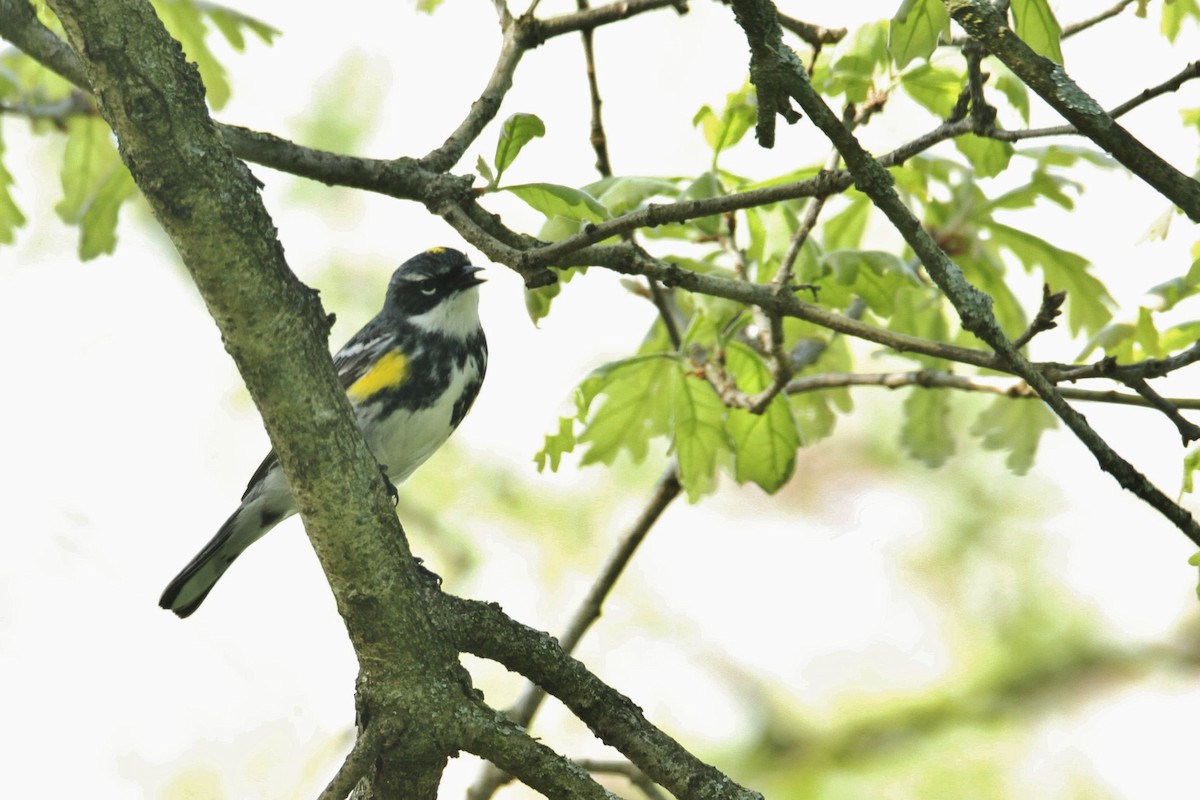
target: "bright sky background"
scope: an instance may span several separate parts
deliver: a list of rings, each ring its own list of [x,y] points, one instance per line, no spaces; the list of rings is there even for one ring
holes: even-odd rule
[[[19,124],[7,124],[5,161],[18,180],[18,201],[31,219],[16,248],[0,250],[0,291],[7,322],[0,358],[10,378],[1,401],[5,531],[0,541],[0,730],[7,741],[0,780],[9,796],[74,795],[108,798],[159,796],[184,767],[223,786],[230,797],[310,796],[331,769],[352,720],[353,654],[297,519],[249,550],[195,617],[182,623],[156,606],[160,590],[227,517],[267,446],[265,435],[207,316],[164,239],[126,210],[117,256],[81,265],[74,257],[75,235],[51,214],[59,187],[46,150],[31,150]],[[732,486],[699,507],[674,506],[624,581],[646,595],[618,595],[582,655],[606,678],[640,702],[654,721],[696,743],[716,746],[741,720],[737,694],[700,667],[707,653],[731,652],[739,663],[762,665],[804,701],[817,704],[847,682],[889,689],[920,685],[946,668],[945,647],[928,629],[930,614],[889,578],[889,563],[904,541],[928,528],[938,509],[902,485],[858,489],[852,475],[828,475],[837,438],[796,477],[823,488],[805,511]],[[345,14],[324,5],[248,0],[238,6],[284,31],[277,43],[228,58],[236,94],[219,119],[289,136],[346,55],[362,58],[357,93],[379,92],[378,124],[365,155],[420,155],[440,143],[484,85],[499,41],[490,4],[451,0],[432,18],[395,3],[356,4]],[[588,486],[594,472],[535,476],[530,458],[585,370],[634,347],[649,317],[609,275],[593,274],[569,288],[540,330],[528,324],[517,277],[493,267],[482,307],[492,352],[488,383],[456,441],[544,488]],[[1062,433],[1048,438],[1034,475],[1013,485],[1024,502],[1047,507],[1053,566],[1070,589],[1091,597],[1114,631],[1150,640],[1168,634],[1194,605],[1191,546],[1161,518],[1100,474],[1082,447]],[[710,154],[689,120],[701,104],[718,104],[743,81],[747,49],[727,7],[697,1],[685,19],[663,11],[597,34],[599,67],[614,168],[623,174],[699,173]],[[1046,720],[1046,761],[1031,756],[1025,788],[1041,785],[1069,763],[1101,776],[1117,797],[1190,798],[1194,751],[1182,735],[1200,714],[1198,687],[1160,679]],[[418,207],[344,191],[329,191],[327,205],[296,207],[292,180],[256,166],[293,270],[323,290],[327,306],[354,293],[375,301],[398,261],[433,244],[459,245],[452,231]],[[1078,215],[1045,214],[1059,245],[1083,248],[1128,299],[1178,271],[1193,238],[1181,218],[1166,244],[1138,241],[1167,204],[1136,182],[1114,177],[1085,197]],[[506,178],[580,185],[594,179],[579,42],[570,36],[527,54],[500,117],[520,110],[541,115],[549,127]],[[496,600],[523,621],[555,632],[586,588],[604,546],[548,595],[540,586],[548,568],[537,551],[488,548],[484,518],[466,524],[486,563],[459,592]],[[1144,38],[1116,52],[1106,33],[1083,37],[1067,47],[1068,69],[1105,85],[1098,98],[1109,106],[1146,86],[1128,65],[1157,82],[1184,66],[1187,48],[1167,53],[1150,22]],[[1089,419],[1170,494],[1178,488],[1178,437],[1166,421],[1151,412],[1088,407]],[[1194,132],[1180,136],[1178,117],[1149,108],[1128,124],[1183,170],[1196,159]],[[772,603],[753,591],[713,592],[714,574],[724,586],[785,587],[796,630],[784,638],[758,624]],[[853,5],[863,19],[891,15],[895,1],[813,5],[783,10],[824,24],[853,24],[839,5]],[[781,131],[779,149],[806,164],[824,156],[820,141],[803,124]],[[832,653],[878,654],[878,671],[848,677]],[[634,516],[648,485],[618,508],[610,539]],[[475,769],[459,758],[446,797],[457,797]],[[496,201],[507,223],[534,229],[534,215]],[[954,479],[951,468],[915,474],[913,484],[934,485]],[[493,131],[470,150],[460,172],[494,148]],[[896,142],[886,117],[867,131],[868,141]],[[454,483],[453,459],[433,459],[426,469]],[[363,320],[339,314],[335,347]],[[626,623],[655,606],[659,631]],[[749,509],[732,549],[726,524]],[[747,171],[772,157],[743,147]],[[1061,339],[1035,355],[1065,358]],[[1060,17],[1075,20],[1089,3],[1073,2]],[[664,686],[666,664],[682,677]],[[485,670],[485,686],[507,685]],[[543,3],[541,13],[575,6]]]

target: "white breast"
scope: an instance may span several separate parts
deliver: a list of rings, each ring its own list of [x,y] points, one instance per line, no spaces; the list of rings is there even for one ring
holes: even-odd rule
[[[364,429],[369,430],[368,443],[380,464],[384,465],[390,480],[397,485],[403,481],[444,443],[453,431],[451,424],[454,405],[466,387],[478,377],[479,369],[474,359],[468,359],[464,368],[453,367],[449,387],[434,405],[416,411],[394,410],[385,425],[369,425],[363,419]],[[366,409],[366,413],[375,414],[374,410]]]

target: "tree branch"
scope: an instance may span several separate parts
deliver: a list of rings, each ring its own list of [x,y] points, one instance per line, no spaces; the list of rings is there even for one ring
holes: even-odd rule
[[[1174,203],[1193,221],[1200,221],[1200,184],[1176,169],[1126,131],[1068,76],[1061,66],[1035,53],[1009,29],[1004,18],[988,0],[943,0],[951,15],[971,37],[981,43],[1081,133],[1093,141],[1136,175]]]
[[[318,800],[346,800],[362,779],[370,774],[372,763],[382,749],[383,744],[375,733],[377,727],[360,733],[351,750],[344,760],[338,771],[318,797]]]
[[[665,794],[635,766],[628,762],[620,761],[585,759],[576,759],[577,764],[590,773],[619,775],[625,778],[645,795],[648,800],[668,800]]]
[[[512,620],[495,605],[439,594],[433,600],[439,612],[437,617],[460,650],[497,662],[537,683],[560,700],[604,742],[616,748],[649,777],[677,797],[692,800],[763,800],[759,793],[746,789],[696,757],[648,721],[633,702],[599,680],[578,661],[566,655],[551,637]]]
[[[371,783],[380,794],[394,793],[415,800],[434,797],[446,761],[457,749],[438,727],[455,724],[453,714],[441,719],[435,712],[454,708],[470,696],[469,681],[453,648],[431,625],[420,579],[375,463],[332,366],[327,343],[328,320],[315,294],[291,274],[251,173],[233,154],[208,115],[200,77],[145,0],[52,0],[52,7],[64,27],[105,120],[117,135],[121,156],[195,282],[261,414],[352,641],[362,670],[358,695],[359,718],[385,727],[408,719],[438,720],[419,737],[382,737],[387,747],[372,763]]]
[[[789,31],[814,48],[818,49],[825,45],[839,43],[848,33],[847,28],[828,28],[811,23],[784,14],[779,12],[779,20],[782,27]]]
[[[557,639],[564,654],[572,653],[587,631],[600,617],[603,604],[639,546],[666,509],[682,490],[673,462],[660,479],[651,498],[629,531],[622,537],[563,633]],[[510,720],[523,727],[528,727],[546,696],[546,691],[535,683],[530,683],[508,713]],[[495,766],[484,766],[468,793],[469,800],[487,800],[507,779],[504,771]]]
[[[68,45],[39,21],[32,5],[26,0],[0,0],[0,36],[37,61],[79,87],[90,90],[90,85],[82,63]]]
[[[1152,407],[1163,413],[1178,428],[1184,447],[1193,441],[1200,440],[1200,427],[1183,417],[1177,404],[1163,397],[1156,391],[1143,379],[1135,379],[1128,384]]]
[[[1061,38],[1066,39],[1120,14],[1125,9],[1139,0],[1120,0],[1116,4],[1088,18],[1071,23],[1062,28]]]
[[[593,37],[594,29],[588,28],[580,32],[585,58],[585,68],[591,106],[591,119],[590,142],[596,155],[596,168],[601,177],[612,177],[612,172],[607,147],[607,138],[604,130],[602,114],[602,103],[596,69]],[[589,10],[588,0],[577,0],[578,10],[582,12]]]
[[[537,741],[501,713],[479,705],[462,720],[464,728],[463,749],[485,759],[508,773],[520,775],[525,783],[548,798],[579,798],[583,800],[619,800],[615,796],[596,783],[586,770]],[[468,800],[473,800],[477,796],[472,789],[467,792]]]
[[[523,45],[530,48],[535,47],[552,37],[590,29],[626,19],[635,15],[665,8],[674,8],[680,15],[688,13],[687,0],[622,0],[607,5],[541,20],[537,20],[527,17],[529,24],[523,30],[520,40]]]
[[[786,385],[788,395],[850,387],[876,387],[896,389],[914,386],[987,393],[1017,399],[1039,399],[1036,393],[1021,379],[963,375],[932,369],[910,371],[873,373],[816,373],[794,378]],[[1058,387],[1059,393],[1066,399],[1148,408],[1155,407],[1148,399],[1140,395],[1107,390],[1090,390],[1071,387]],[[1163,398],[1177,409],[1200,410],[1200,399],[1186,398]]]
[[[441,147],[427,154],[418,161],[421,167],[433,172],[445,172],[454,166],[462,157],[466,150],[477,138],[497,114],[504,98],[511,88],[516,68],[527,48],[518,44],[520,23],[509,18],[504,27],[500,53],[488,82],[480,97],[473,103],[467,116]]]
[[[781,46],[778,26],[770,0],[733,0],[734,11],[750,43],[752,72],[759,93],[760,109],[780,109],[786,100],[771,95],[785,94],[794,100],[838,150],[855,180],[856,187],[868,195],[918,256],[932,279],[954,306],[964,328],[986,343],[1009,371],[1024,379],[1089,449],[1104,470],[1171,521],[1194,542],[1200,545],[1200,527],[1192,515],[1165,495],[1127,461],[1118,455],[1061,396],[1050,381],[1014,347],[1000,328],[991,309],[992,298],[968,282],[959,267],[953,263],[897,195],[892,177],[876,159],[872,158],[814,90],[796,54]],[[986,27],[979,20],[994,20],[998,12],[987,2],[985,11],[975,10],[971,0],[948,1],[956,18],[967,17],[968,33]],[[1120,146],[1150,153],[1122,130],[1124,137]],[[1071,108],[1072,122],[1092,127],[1093,120]],[[1196,218],[1200,218],[1200,186],[1185,178],[1197,195]],[[1179,188],[1174,181],[1167,180],[1169,187]],[[1069,93],[1076,103],[1082,96]],[[760,129],[767,125],[760,117]]]
[[[1178,91],[1184,83],[1200,77],[1200,60],[1189,64],[1177,74],[1155,86],[1146,89],[1132,98],[1112,108],[1106,113],[1113,119],[1119,118],[1152,99],[1167,93]],[[1061,135],[1079,135],[1080,131],[1072,125],[1057,126],[1009,131],[995,128],[980,134],[1004,141],[1014,142],[1025,139]]]

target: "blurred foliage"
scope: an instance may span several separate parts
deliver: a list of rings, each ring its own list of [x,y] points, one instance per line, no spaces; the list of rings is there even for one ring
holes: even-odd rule
[[[1164,662],[1162,655],[1110,641],[1085,605],[1065,592],[1044,564],[1037,511],[979,450],[1002,451],[1006,468],[1021,475],[1033,469],[1041,435],[1058,423],[1037,401],[960,396],[945,390],[911,388],[899,404],[866,404],[872,443],[844,434],[836,445],[861,486],[896,477],[897,453],[932,468],[959,460],[953,481],[940,481],[930,530],[895,567],[896,577],[944,611],[937,632],[951,650],[953,664],[940,679],[909,693],[846,691],[830,720],[746,674],[740,679],[757,725],[730,772],[777,798],[1024,796],[1030,787],[1013,785],[1013,768],[1026,757],[1038,711],[1068,704],[1079,686],[1117,685]],[[513,470],[467,458],[453,447],[438,453],[457,480],[437,482],[433,469],[416,474],[401,494],[400,516],[433,551],[432,567],[461,577],[480,567],[480,519],[501,536],[527,537],[556,553],[545,564],[595,562],[612,534],[616,510],[636,496],[622,477],[635,470],[641,483],[674,457],[687,498],[696,502],[731,481],[775,493],[792,487],[803,447],[814,460],[841,420],[857,410],[846,387],[774,397],[758,415],[727,401],[706,370],[718,363],[736,392],[757,394],[772,382],[772,361],[753,310],[725,300],[664,289],[675,332],[660,320],[649,329],[638,351],[594,369],[575,389],[574,412],[551,423],[536,465],[556,471],[566,461],[610,467],[583,492],[532,490]],[[1166,265],[1140,298],[1120,304],[1088,258],[1022,228],[1022,217],[1052,206],[1072,210],[1090,171],[1118,169],[1104,154],[1079,146],[1006,142],[969,134],[945,148],[905,159],[890,172],[909,207],[975,285],[991,295],[999,322],[1015,338],[1030,323],[1040,297],[1021,291],[1026,284],[1066,291],[1066,332],[1085,343],[1078,360],[1100,353],[1124,361],[1164,357],[1197,340],[1200,270],[1195,263]],[[726,167],[735,148],[748,147],[758,111],[756,93],[739,75],[732,93],[718,87],[691,120],[710,155],[689,175],[618,175],[575,187],[547,181],[504,186],[504,173],[547,129],[536,115],[517,112],[499,128],[493,160],[476,164],[487,192],[507,192],[543,216],[539,237],[552,242],[653,203],[674,204],[805,180],[822,172],[824,160],[783,164],[773,172],[745,176]],[[876,242],[877,211],[853,188],[831,202],[796,252],[791,286],[822,306],[890,330],[938,341],[974,344],[908,249]],[[902,0],[894,18],[859,27],[833,46],[805,53],[816,89],[851,113],[901,94],[916,103],[931,130],[953,115],[968,82],[967,59],[947,42],[948,20],[942,0]],[[96,109],[62,80],[19,52],[0,53],[0,102],[28,110],[76,109],[63,115],[28,113],[33,130],[63,141],[59,217],[79,229],[78,255],[85,260],[115,250],[117,216],[136,190]],[[638,231],[655,256],[686,269],[766,285],[782,270],[813,202],[800,198]],[[227,103],[233,86],[209,44],[213,31],[239,51],[250,34],[269,45],[277,31],[232,9],[188,0],[155,0],[160,16],[199,68],[215,110]],[[300,126],[305,144],[354,152],[370,132],[383,87],[358,77],[373,72],[357,57],[347,58],[316,96],[313,116]],[[810,323],[786,319],[780,348],[798,358],[796,376],[847,374],[876,367],[879,353]],[[1063,64],[1062,29],[1048,0],[1013,0],[1014,31],[1038,53]],[[1030,93],[1007,69],[989,56],[982,63],[986,98],[1000,120],[1030,121]],[[12,193],[12,178],[0,162],[0,245],[11,243],[26,220]],[[196,765],[165,787],[162,796],[212,796],[224,790],[209,771]],[[1196,0],[1163,2],[1159,28],[1169,43],[1200,17]],[[525,298],[534,323],[554,312],[554,300],[582,269]],[[888,363],[901,369],[946,368],[944,361],[916,353],[890,353]],[[1066,796],[1103,797],[1103,789],[1082,773]],[[1183,463],[1184,490],[1190,492],[1200,456],[1195,450]],[[53,15],[39,1],[38,14],[53,28]],[[354,296],[355,281],[329,282]],[[1196,660],[1181,656],[1178,666],[1195,672]],[[1196,126],[1200,113],[1190,110],[1183,122]]]
[[[115,140],[90,99],[54,73],[20,51],[13,48],[0,52],[0,102],[27,115],[35,132],[64,134],[66,141],[61,172],[63,197],[55,209],[63,221],[80,229],[78,255],[83,261],[114,252],[116,244],[116,223],[123,204],[137,194],[135,184],[117,153]],[[188,59],[196,65],[207,90],[208,103],[216,110],[226,105],[233,91],[226,72],[209,45],[209,35],[215,31],[236,51],[245,49],[247,32],[269,45],[279,33],[271,26],[236,10],[212,3],[186,0],[152,0],[156,11],[171,34],[180,42]],[[24,225],[24,218],[11,193],[11,176],[0,162],[0,245],[13,243],[14,229]],[[43,0],[33,2],[42,23],[61,35],[61,26]],[[2,135],[7,116],[0,113],[0,158],[3,154]]]

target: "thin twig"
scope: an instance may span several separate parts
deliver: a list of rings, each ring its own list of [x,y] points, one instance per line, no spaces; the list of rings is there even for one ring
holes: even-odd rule
[[[856,387],[876,387],[894,389],[913,387],[948,389],[991,394],[1017,399],[1037,399],[1037,394],[1022,379],[962,375],[939,370],[923,369],[922,370],[874,373],[817,373],[794,378],[787,384],[786,393],[793,394]],[[1071,387],[1059,387],[1059,392],[1067,399],[1144,408],[1154,407],[1149,400],[1139,395],[1109,390],[1090,390]],[[1167,402],[1178,408],[1200,410],[1200,399],[1184,398],[1168,398]]]
[[[1067,39],[1095,25],[1120,14],[1123,10],[1138,0],[1120,0],[1115,5],[1091,17],[1067,25],[1062,28],[1061,39]]]
[[[353,746],[335,775],[319,796],[317,800],[345,800],[369,771],[372,763],[381,749],[382,740],[369,728],[360,733]]]
[[[561,647],[567,653],[572,653],[590,627],[600,618],[604,602],[641,544],[669,505],[679,496],[681,489],[676,465],[672,463],[661,476],[650,499],[637,519],[613,551],[563,633],[558,638]],[[531,722],[541,700],[534,702],[518,702],[510,711],[510,715],[519,724],[526,725]]]
[[[612,171],[607,150],[607,142],[602,117],[602,101],[600,95],[596,69],[593,41],[594,28],[587,28],[580,31],[585,58],[585,67],[591,106],[590,142],[596,154],[596,169],[603,178],[611,177]],[[586,12],[589,8],[588,0],[577,0],[577,7],[580,12]]]
[[[660,478],[650,499],[636,521],[618,543],[562,634],[557,639],[564,653],[570,654],[594,622],[599,619],[603,604],[636,551],[662,514],[681,491],[676,465],[672,463]],[[508,717],[518,725],[528,728],[545,698],[547,693],[539,686],[531,682],[508,712]],[[469,800],[487,800],[508,780],[508,776],[494,765],[485,764],[468,792]]]
[[[589,772],[595,774],[612,774],[624,777],[635,787],[639,789],[649,800],[667,800],[667,795],[635,765],[627,761],[621,761],[590,759],[575,759],[575,763]]]
[[[835,44],[843,39],[848,33],[847,28],[828,28],[803,21],[779,12],[779,19],[781,26],[794,34],[815,49],[820,49],[823,45]]]
[[[601,740],[620,750],[652,780],[677,797],[703,797],[712,800],[762,800],[762,795],[743,786],[700,759],[646,719],[641,709],[629,699],[604,683],[577,660],[563,653],[550,636],[511,619],[496,605],[438,593],[430,599],[434,606],[432,617],[459,650],[494,661],[537,682],[574,712]]]
[[[970,35],[979,41],[1023,82],[1081,133],[1103,149],[1140,179],[1176,205],[1193,221],[1200,221],[1200,184],[1173,166],[1116,122],[1062,67],[1037,54],[1020,38],[1011,34],[1003,17],[989,0],[957,0],[950,4],[950,16]]]
[[[656,307],[665,328],[673,349],[678,350],[682,347],[683,340],[671,301],[666,289],[656,280],[652,278],[647,278],[647,283],[650,298]]]
[[[1035,318],[1023,333],[1013,340],[1013,347],[1018,350],[1023,349],[1037,334],[1053,329],[1057,327],[1057,318],[1061,313],[1062,306],[1066,298],[1066,291],[1051,292],[1049,286],[1044,283],[1042,300]]]
[[[932,279],[954,306],[965,329],[987,343],[1010,371],[1025,379],[1051,409],[1094,455],[1100,467],[1118,482],[1161,513],[1194,542],[1200,545],[1200,526],[1192,515],[1150,482],[1148,478],[1114,450],[1057,391],[1054,385],[1007,340],[991,309],[991,299],[970,283],[895,192],[892,178],[840,121],[813,87],[796,57],[773,46],[780,34],[769,0],[733,0],[738,21],[745,31],[751,48],[751,74],[757,77],[760,100],[769,109],[781,108],[780,93],[795,100],[813,123],[836,145],[859,186],[914,250]],[[983,0],[960,0],[951,13],[955,20],[986,45],[1057,110],[1098,143],[1113,150],[1115,157],[1180,206],[1193,218],[1200,218],[1200,188],[1108,119],[1105,126],[1099,107],[1056,66],[1053,79],[1017,63],[1015,55],[1029,49],[1013,36],[1001,41],[993,26],[999,24],[996,8]]]
[[[989,129],[993,126],[996,116],[996,109],[987,102],[984,90],[984,85],[988,76],[982,72],[982,60],[986,52],[980,44],[972,40],[963,46],[963,54],[965,58],[967,67],[968,84],[967,88],[970,99],[970,116],[975,126],[976,131]]]
[[[1184,447],[1193,441],[1200,440],[1200,427],[1183,417],[1177,404],[1163,397],[1156,391],[1143,379],[1133,380],[1128,385],[1132,388],[1153,407],[1160,411],[1174,423],[1180,434]]]
[[[503,32],[503,39],[499,55],[488,82],[480,96],[471,106],[467,115],[441,146],[422,157],[419,162],[424,168],[437,172],[443,172],[454,166],[487,125],[494,119],[504,98],[512,86],[514,73],[527,48],[518,44],[521,21],[509,18]]]
[[[593,8],[587,11],[561,15],[543,20],[528,19],[531,23],[522,30],[522,44],[531,48],[539,45],[548,39],[554,37],[617,22],[639,14],[666,8],[673,8],[681,15],[687,13],[688,8],[685,0],[619,0],[621,1]]]
[[[1117,119],[1149,101],[1162,95],[1177,91],[1185,83],[1200,77],[1200,60],[1190,63],[1177,74],[1155,86],[1145,89],[1137,95],[1114,107],[1106,113],[1113,119]],[[1000,140],[1013,142],[1025,139],[1061,135],[1082,135],[1072,124],[1055,126],[1017,130],[994,129],[983,134]]]
[[[520,774],[522,782],[549,798],[578,798],[582,800],[618,800],[615,796],[603,788],[584,770],[574,763],[565,759],[499,713],[479,702],[475,707],[459,709],[458,713],[463,729],[463,749],[488,761],[513,774]],[[476,800],[479,796],[471,788],[467,793],[468,800]]]
[[[60,125],[65,124],[66,120],[75,116],[99,116],[98,112],[93,103],[90,95],[80,90],[73,90],[64,98],[55,102],[37,103],[22,102],[14,103],[0,102],[0,115],[20,116],[33,120],[51,120]]]

